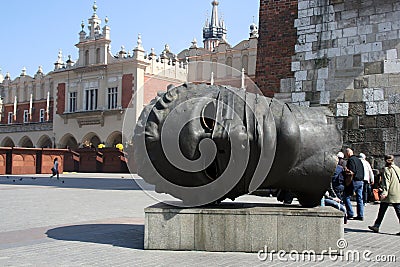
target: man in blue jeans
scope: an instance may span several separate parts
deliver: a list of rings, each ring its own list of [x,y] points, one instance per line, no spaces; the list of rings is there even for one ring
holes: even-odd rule
[[[351,148],[347,148],[345,152],[346,156],[348,159],[346,167],[346,172],[352,175],[352,182],[346,186],[344,194],[344,201],[346,208],[349,221],[353,219],[363,221],[364,217],[363,189],[364,181],[364,168],[362,163],[360,159],[354,155],[354,153]],[[350,199],[354,192],[356,193],[357,211],[357,217],[354,217],[354,212],[351,203],[351,199]]]

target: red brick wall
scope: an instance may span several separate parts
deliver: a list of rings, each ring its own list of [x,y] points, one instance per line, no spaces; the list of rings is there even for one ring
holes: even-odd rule
[[[45,99],[44,101],[36,102],[33,103],[34,110],[33,111],[32,121],[35,122],[39,122],[40,118],[40,109],[44,109],[46,112],[46,107],[47,103]],[[52,121],[53,119],[52,106],[53,108],[53,101],[50,101],[49,106],[50,104],[49,116],[50,114],[49,120]],[[44,119],[46,122],[46,113]]]
[[[65,90],[66,86],[65,83],[59,83],[57,87],[57,102],[56,113],[59,114],[63,114],[65,110]]]
[[[9,112],[13,112],[13,106],[11,105],[4,105],[3,112],[1,120],[2,125],[3,124],[7,124],[8,120],[8,114]]]
[[[144,80],[145,83],[144,88],[144,104],[147,105],[152,99],[156,97],[157,93],[158,92],[163,91],[167,91],[167,87],[168,85],[173,84],[177,86],[183,84],[181,83],[173,82],[156,77],[145,75]]]
[[[16,122],[19,123],[23,123],[24,110],[28,110],[29,113],[29,103],[22,103],[17,105],[17,118]]]
[[[122,103],[122,108],[126,108],[128,107],[134,92],[133,85],[133,74],[124,74],[122,78],[122,98],[121,105]]]
[[[46,106],[47,104],[46,100],[41,100],[43,101],[39,101],[33,102],[33,109],[32,120],[29,120],[29,122],[39,122],[40,118],[40,109],[42,109],[46,110]],[[17,108],[17,116],[16,121],[13,121],[13,123],[23,123],[23,118],[24,110],[28,110],[29,112],[29,108],[30,104],[25,102],[26,103],[18,103]],[[10,112],[14,112],[14,106],[13,104],[9,104],[4,106],[4,112],[0,122],[2,124],[8,124],[8,113]],[[53,117],[52,111],[53,101],[50,101],[50,116],[49,120],[52,121]],[[45,122],[46,120],[46,113],[45,115]]]
[[[295,53],[294,49],[297,39],[297,32],[294,26],[294,21],[297,17],[298,4],[296,0],[260,0],[259,21],[259,34],[257,55],[256,82],[264,95],[273,96],[274,92],[279,92],[280,84],[280,79],[292,77],[291,65],[292,57]]]

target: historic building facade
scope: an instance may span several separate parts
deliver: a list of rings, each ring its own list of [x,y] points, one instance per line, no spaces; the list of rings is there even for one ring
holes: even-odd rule
[[[237,87],[241,87],[241,76],[243,71],[246,76],[254,80],[255,77],[256,67],[258,36],[258,27],[254,22],[250,26],[249,38],[244,40],[233,46],[228,43],[226,39],[227,33],[227,29],[224,21],[218,17],[218,8],[219,2],[214,0],[212,6],[211,18],[206,20],[203,30],[203,47],[199,47],[197,42],[194,38],[190,47],[178,53],[178,57],[181,62],[189,63],[189,80],[199,82],[209,82],[213,72],[213,78],[216,83],[225,84],[229,84]]]
[[[8,72],[0,81],[0,146],[11,147],[17,146],[24,147],[52,147],[54,141],[53,130],[53,91],[51,90],[53,82],[50,76],[44,74],[40,66],[33,78],[26,74],[26,69],[23,69],[20,76],[12,81]]]
[[[230,80],[232,85],[240,86],[241,70],[251,78],[255,78],[255,71],[258,29],[254,23],[250,28],[250,38],[232,47],[226,41],[227,30],[225,24],[218,16],[218,1],[212,1],[213,12],[203,29],[203,40],[204,48],[197,46],[197,42],[193,41],[192,46],[177,54],[173,53],[168,45],[158,56],[152,48],[148,54],[143,47],[141,36],[138,36],[136,48],[132,51],[126,51],[123,46],[114,56],[110,50],[110,29],[107,18],[102,21],[97,14],[97,6],[93,5],[93,13],[86,25],[82,23],[77,46],[79,56],[75,63],[71,58],[64,62],[61,50],[54,65],[54,70],[45,75],[40,67],[32,78],[24,69],[19,77],[12,79],[8,73],[0,79],[0,146],[76,148],[85,145],[96,146],[102,142],[107,148],[123,142],[122,133],[124,118],[128,107],[132,116],[137,119],[144,105],[156,96],[157,92],[164,90],[171,84],[180,84],[187,81],[194,82],[210,82],[213,73],[216,82],[226,83]],[[211,67],[213,63],[225,64],[229,67]],[[211,61],[210,68],[197,62]]]
[[[13,81],[7,73],[1,84],[1,119],[0,146],[41,147],[75,148],[88,144],[96,147],[103,142],[107,148],[122,142],[122,132],[123,117],[127,108],[132,108],[137,119],[144,105],[150,101],[156,95],[157,91],[164,90],[168,84],[179,84],[186,81],[187,71],[183,64],[163,59],[154,55],[147,56],[142,45],[141,36],[138,36],[137,47],[131,52],[127,52],[122,46],[117,55],[112,55],[110,49],[110,28],[106,17],[105,26],[101,27],[102,22],[97,13],[97,6],[93,5],[93,15],[88,19],[87,32],[83,23],[78,42],[79,57],[75,63],[70,58],[64,63],[61,50],[53,70],[45,76],[40,68],[34,77],[27,76],[25,70]]]
[[[353,147],[357,153],[363,153],[380,158],[385,154],[400,155],[400,16],[400,2],[395,0],[380,1],[376,0],[363,1],[351,0],[294,0],[274,1],[260,0],[260,37],[258,47],[257,72],[256,76],[257,83],[266,95],[272,95],[285,101],[304,106],[327,106],[331,108],[339,127],[343,130],[343,138],[345,146]]]

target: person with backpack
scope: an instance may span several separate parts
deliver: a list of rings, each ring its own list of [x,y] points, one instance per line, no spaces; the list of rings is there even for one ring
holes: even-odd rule
[[[374,232],[379,232],[379,229],[385,214],[390,204],[394,207],[397,216],[400,223],[400,168],[394,164],[394,155],[385,155],[385,163],[386,165],[384,169],[383,178],[381,184],[382,191],[381,196],[381,200],[379,209],[377,217],[373,226],[368,226],[368,228]],[[400,235],[400,232],[396,234],[396,235]]]

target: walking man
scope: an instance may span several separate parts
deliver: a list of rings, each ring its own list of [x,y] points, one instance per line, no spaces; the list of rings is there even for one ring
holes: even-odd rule
[[[394,155],[385,155],[385,161],[386,165],[384,171],[382,182],[382,186],[381,184],[383,190],[381,196],[381,201],[379,209],[377,218],[373,226],[368,226],[368,228],[374,232],[379,232],[379,228],[389,205],[392,204],[395,210],[395,211],[400,223],[400,168],[394,165]],[[400,232],[396,234],[400,236]]]
[[[56,174],[57,176],[57,180],[59,180],[59,165],[57,156],[54,160],[54,164],[52,170],[52,175],[49,177],[51,178],[55,176]]]
[[[346,186],[344,194],[344,200],[347,212],[348,218],[350,220],[354,219],[364,221],[364,206],[363,201],[364,169],[363,164],[359,158],[355,156],[353,150],[348,147],[345,152],[347,159],[348,157],[347,164],[345,170],[347,174],[352,176],[352,180],[350,184]],[[357,217],[354,217],[354,212],[351,203],[351,197],[355,191],[356,195],[357,209]]]

